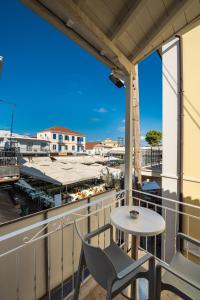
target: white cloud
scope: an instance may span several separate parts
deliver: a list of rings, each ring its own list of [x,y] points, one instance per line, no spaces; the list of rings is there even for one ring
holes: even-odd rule
[[[77,90],[77,94],[79,95],[83,95],[83,91],[81,90]]]
[[[140,137],[141,141],[145,141],[145,136],[142,136]]]
[[[118,130],[121,132],[125,132],[125,126],[122,126],[118,127]]]
[[[109,111],[103,107],[99,107],[101,108],[94,109],[94,111],[100,113],[105,113]]]
[[[101,120],[98,118],[93,117],[92,119],[91,117],[91,121],[94,122],[99,122]]]

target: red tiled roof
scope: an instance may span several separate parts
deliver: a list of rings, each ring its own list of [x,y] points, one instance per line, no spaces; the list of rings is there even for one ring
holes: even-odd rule
[[[85,148],[88,149],[92,149],[97,145],[101,143],[98,141],[96,142],[86,142]]]
[[[80,133],[67,128],[66,128],[59,126],[55,126],[39,131],[42,132],[54,132],[65,133],[70,134],[79,135],[83,136],[84,135]]]

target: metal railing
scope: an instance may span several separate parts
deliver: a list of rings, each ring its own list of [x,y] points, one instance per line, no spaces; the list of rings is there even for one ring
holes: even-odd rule
[[[0,148],[0,183],[3,183],[15,181],[20,178],[19,163],[19,149],[15,147],[10,147],[12,148]]]
[[[18,165],[19,153],[19,149],[17,148],[11,147],[13,148],[7,148],[9,149],[4,148],[0,148],[0,166],[14,166]]]
[[[4,234],[0,236],[0,288],[2,300],[13,299],[65,299],[73,294],[80,252],[80,241],[75,231],[74,220],[78,222],[82,234],[90,232],[105,224],[110,222],[110,213],[114,207],[124,205],[124,191],[120,191],[112,198],[109,193],[105,193],[104,197],[90,202],[86,201],[72,203],[64,209],[51,210],[47,218],[39,220],[36,215],[33,220],[25,219],[26,227],[20,227],[16,222],[14,226],[8,225],[7,230],[2,226]],[[183,231],[192,236],[192,226],[200,226],[200,207],[186,203],[181,203],[175,200],[154,195],[135,190],[133,190],[133,201],[140,206],[145,206],[156,211],[162,215],[166,222],[166,232],[154,237],[143,237],[140,241],[140,249],[149,252],[153,253],[155,257],[168,262],[175,251],[176,238],[176,234],[180,229],[180,220]],[[109,238],[107,233],[93,240],[94,244],[104,247],[108,245]],[[186,244],[183,249],[189,259],[191,255],[198,255],[190,245]],[[114,236],[119,245],[123,246],[123,232],[116,230]],[[87,270],[83,271],[83,281],[89,275]]]
[[[162,165],[162,150],[160,149],[156,149],[153,148],[149,149],[141,149],[141,163],[142,167],[148,167],[158,166]]]
[[[20,152],[23,156],[23,154],[27,154],[42,153],[49,153],[50,151],[50,149],[40,148],[31,148],[23,149],[23,147],[20,151]]]

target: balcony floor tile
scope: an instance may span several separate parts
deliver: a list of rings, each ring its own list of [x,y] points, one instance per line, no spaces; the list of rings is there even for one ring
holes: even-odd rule
[[[86,300],[104,300],[105,298],[105,292],[100,286],[96,285],[96,287],[83,299]],[[182,299],[176,296],[171,293],[167,292],[163,292],[162,295],[161,299],[164,300],[177,300]],[[124,296],[120,294],[113,299],[118,300],[125,300],[126,298]],[[141,299],[141,296],[139,300],[144,300],[146,299]]]

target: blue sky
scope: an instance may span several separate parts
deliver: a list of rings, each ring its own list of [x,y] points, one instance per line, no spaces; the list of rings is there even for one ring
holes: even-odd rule
[[[39,130],[56,125],[67,127],[85,133],[88,140],[98,140],[108,137],[116,138],[124,135],[125,101],[125,89],[117,89],[108,79],[110,70],[73,42],[19,2],[15,0],[1,2],[0,19],[0,54],[5,58],[0,83],[0,98],[16,104],[14,122],[14,132],[33,134]],[[145,135],[146,131],[150,129],[156,129],[161,130],[162,115],[161,96],[161,64],[159,56],[155,53],[139,64],[140,98],[141,126],[141,135]],[[0,104],[0,128],[10,128],[11,109],[8,105]]]

